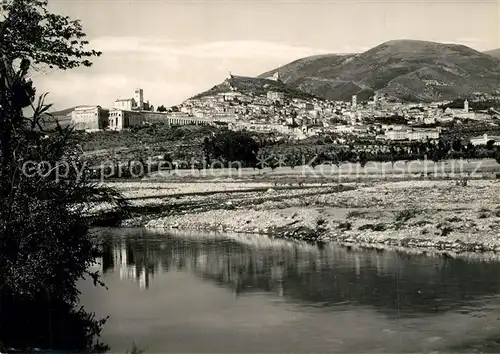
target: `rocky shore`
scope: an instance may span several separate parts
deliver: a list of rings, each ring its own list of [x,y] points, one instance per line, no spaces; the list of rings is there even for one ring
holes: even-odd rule
[[[367,247],[398,247],[454,253],[469,252],[500,252],[500,183],[495,180],[471,180],[465,185],[459,180],[421,180],[394,182],[374,181],[359,183],[308,183],[281,185],[273,181],[237,181],[221,180],[213,181],[181,183],[149,182],[113,183],[131,202],[136,216],[121,222],[121,226],[189,230],[197,230],[268,235],[272,237],[318,243],[336,242],[349,245],[363,245]]]

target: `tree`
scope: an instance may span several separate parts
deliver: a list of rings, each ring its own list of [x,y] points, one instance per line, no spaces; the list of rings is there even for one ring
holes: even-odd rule
[[[496,162],[500,164],[500,150],[498,149],[496,149],[494,157],[495,157]]]
[[[487,140],[486,149],[489,150],[493,150],[494,147],[496,142],[494,141],[496,140],[489,140],[488,142]]]
[[[452,144],[452,148],[453,150],[458,152],[462,150],[462,143],[460,139],[455,139]]]
[[[17,59],[27,59],[33,64],[47,64],[50,68],[71,69],[83,65],[88,67],[93,64],[88,58],[94,56],[100,56],[100,52],[93,50],[86,50],[85,46],[89,43],[85,40],[86,36],[79,21],[73,20],[66,16],[57,15],[49,12],[47,8],[47,0],[14,0],[9,4],[4,4],[3,8],[7,16],[2,23],[1,50],[3,59],[12,62]]]
[[[273,170],[274,170],[278,167],[280,167],[280,163],[278,158],[277,156],[273,154],[270,158],[268,164],[272,171]]]
[[[29,70],[44,65],[65,70],[92,64],[89,58],[101,54],[94,50],[86,50],[85,35],[79,22],[48,12],[46,0],[16,0],[3,6],[5,17],[0,24],[0,194],[2,201],[0,213],[0,340],[4,345],[23,349],[35,347],[74,350],[95,349],[96,339],[105,320],[99,320],[79,306],[77,281],[87,276],[92,277],[95,284],[101,283],[98,274],[87,271],[100,253],[89,232],[90,220],[84,215],[89,205],[106,202],[125,209],[128,204],[113,190],[90,183],[90,172],[81,159],[72,128],[62,128],[57,121],[55,131],[45,131],[42,118],[51,106],[44,103],[45,94],[35,102],[35,87],[27,77]],[[22,111],[31,106],[33,117],[25,117]]]
[[[167,108],[163,105],[159,106],[157,106],[157,112],[166,112],[167,110]]]
[[[223,160],[230,163],[240,162],[248,166],[254,166],[257,162],[257,158],[259,150],[259,145],[255,139],[245,131],[241,132],[226,130],[222,130],[211,137],[207,137],[204,141],[203,146],[203,153],[208,163],[212,160]]]

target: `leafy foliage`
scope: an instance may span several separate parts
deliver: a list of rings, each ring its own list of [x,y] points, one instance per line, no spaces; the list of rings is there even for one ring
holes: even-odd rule
[[[68,17],[54,14],[47,9],[48,0],[15,0],[3,6],[8,15],[2,24],[3,30],[0,39],[0,50],[2,55],[11,61],[18,59],[27,59],[34,64],[43,64],[62,69],[71,69],[82,65],[91,67],[92,63],[88,58],[92,56],[99,56],[101,52],[85,49],[87,42],[81,24],[78,20],[72,20]]]
[[[99,320],[78,305],[79,292],[75,283],[85,277],[91,277],[95,284],[102,284],[97,273],[92,273],[88,270],[100,253],[89,232],[89,223],[85,215],[87,208],[97,203],[107,202],[125,210],[127,204],[116,191],[89,182],[86,165],[81,160],[71,129],[58,126],[54,131],[44,132],[42,126],[42,118],[51,106],[44,103],[44,95],[34,104],[35,90],[27,75],[33,64],[45,64],[63,69],[69,69],[82,65],[92,65],[87,57],[99,55],[96,51],[84,49],[84,34],[78,21],[49,13],[46,1],[15,0],[5,7],[7,17],[1,24],[0,45],[0,190],[2,201],[0,209],[0,341],[8,346],[25,349],[34,347],[71,350],[100,349],[104,348],[96,339],[105,320]],[[22,112],[28,107],[32,108],[33,116],[27,119]]]
[[[245,166],[255,166],[257,162],[257,158],[259,150],[259,145],[255,139],[247,132],[239,132],[227,130],[222,130],[211,137],[207,137],[204,142],[203,149],[204,154],[207,161],[217,160],[226,164],[239,162]]]

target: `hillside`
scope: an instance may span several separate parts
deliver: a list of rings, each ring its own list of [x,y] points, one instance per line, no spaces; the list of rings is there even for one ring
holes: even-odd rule
[[[268,91],[272,90],[284,92],[291,98],[313,98],[314,95],[301,91],[289,85],[276,81],[263,78],[258,78],[239,76],[233,76],[216,86],[191,98],[194,99],[200,98],[205,96],[214,95],[221,93],[235,91],[251,96],[266,95]]]
[[[65,109],[59,111],[49,112],[49,113],[55,117],[62,117],[71,115],[72,111],[79,107],[83,107],[83,105],[78,105],[80,106],[77,106]]]
[[[485,54],[498,58],[500,58],[500,48],[496,49],[483,52]]]
[[[465,46],[413,40],[397,40],[384,43],[360,54],[340,55],[336,54],[316,56],[301,59],[265,73],[258,77],[266,77],[279,71],[283,81],[292,87],[326,99],[335,100],[349,100],[353,94],[358,94],[360,101],[371,97],[375,92],[407,101],[434,101],[466,96],[477,91],[490,92],[500,87],[500,60]]]
[[[75,106],[77,107],[73,107],[65,109],[59,111],[49,112],[49,114],[44,116],[43,120],[44,122],[44,128],[47,129],[51,129],[55,128],[56,124],[55,125],[55,120],[57,120],[62,127],[63,127],[67,126],[71,124],[71,113],[75,108],[82,107],[80,106]]]

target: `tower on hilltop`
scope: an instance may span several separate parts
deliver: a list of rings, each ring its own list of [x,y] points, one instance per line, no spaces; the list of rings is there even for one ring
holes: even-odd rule
[[[138,87],[135,91],[134,95],[134,99],[136,103],[138,109],[143,109],[144,105],[144,98],[143,89],[139,88]]]

